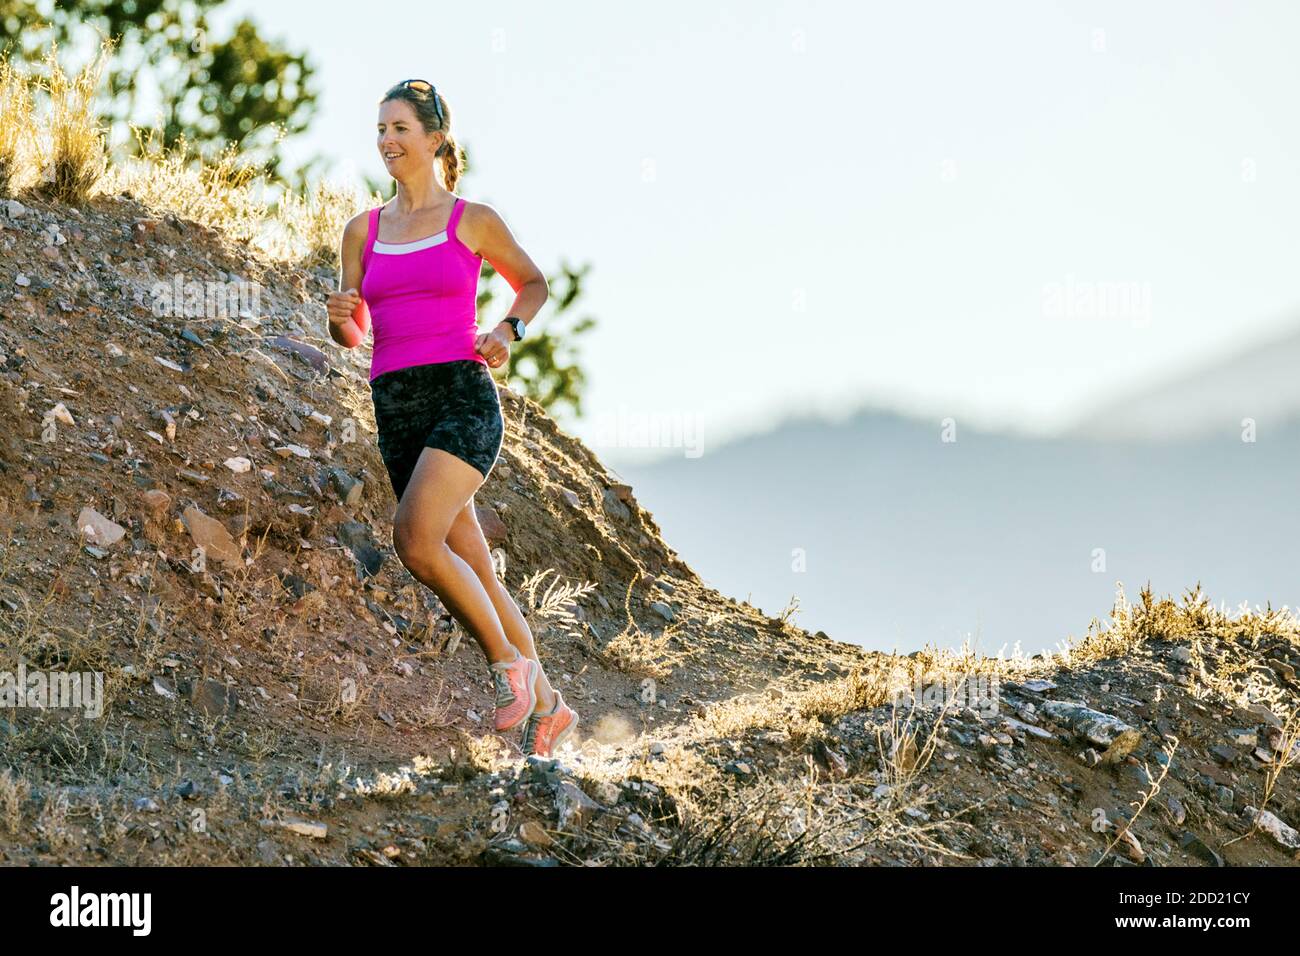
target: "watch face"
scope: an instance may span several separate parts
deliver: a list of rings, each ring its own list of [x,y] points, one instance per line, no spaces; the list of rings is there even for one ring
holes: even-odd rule
[[[516,319],[511,323],[515,332],[516,339],[521,340],[524,336],[526,327],[522,321],[523,320]]]

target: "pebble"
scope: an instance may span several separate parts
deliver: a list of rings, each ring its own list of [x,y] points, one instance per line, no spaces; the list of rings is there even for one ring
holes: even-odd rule
[[[218,520],[207,515],[195,506],[191,505],[185,509],[182,515],[187,529],[196,546],[203,547],[207,556],[227,564],[243,565],[242,550],[222,523]]]
[[[548,847],[552,845],[553,841],[542,825],[534,821],[527,821],[519,827],[519,836],[522,841],[534,847]]]
[[[328,834],[328,828],[326,824],[318,822],[299,819],[286,819],[279,824],[286,830],[315,839],[325,839]]]
[[[675,614],[672,608],[664,602],[650,602],[649,608],[656,613],[666,621],[673,621],[675,618]]]
[[[1184,807],[1180,801],[1174,796],[1169,796],[1166,802],[1169,812],[1175,824],[1180,825],[1186,820],[1186,812]]]
[[[1186,831],[1180,838],[1180,845],[1182,849],[1215,867],[1221,867],[1225,865],[1221,856],[1194,834]]]
[[[560,782],[556,788],[555,802],[558,813],[558,825],[561,830],[567,829],[572,825],[579,827],[583,826],[601,809],[599,805],[584,793],[580,788],[570,781],[565,780]]]
[[[77,518],[77,527],[79,531],[85,534],[88,540],[95,544],[108,546],[116,543],[125,535],[126,529],[89,506],[83,507]]]
[[[1257,810],[1253,807],[1247,806],[1243,812],[1245,817],[1265,832],[1269,834],[1279,846],[1292,851],[1300,851],[1300,833],[1267,810]]]

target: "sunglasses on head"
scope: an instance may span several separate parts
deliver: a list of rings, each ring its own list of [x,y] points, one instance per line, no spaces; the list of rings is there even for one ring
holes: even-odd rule
[[[401,88],[409,88],[421,92],[427,93],[432,97],[440,125],[444,122],[442,113],[436,91],[434,86],[427,81],[419,79],[407,79],[397,85]]]

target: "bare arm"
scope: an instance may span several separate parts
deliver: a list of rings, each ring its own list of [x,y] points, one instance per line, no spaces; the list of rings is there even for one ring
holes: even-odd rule
[[[331,293],[327,303],[330,336],[335,342],[347,348],[353,348],[360,344],[369,332],[371,323],[368,307],[358,293],[363,278],[362,259],[367,237],[368,212],[363,212],[350,220],[345,227],[340,248],[340,291]]]
[[[470,250],[486,259],[507,282],[516,293],[516,298],[506,315],[520,318],[527,325],[548,301],[549,289],[545,276],[515,238],[506,223],[492,206],[481,203],[468,203],[457,230],[457,236]],[[502,334],[506,342],[513,341],[513,334],[508,326],[500,324],[490,334]]]

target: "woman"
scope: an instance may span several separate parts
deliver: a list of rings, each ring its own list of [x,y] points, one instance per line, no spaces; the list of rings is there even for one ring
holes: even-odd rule
[[[407,80],[389,90],[379,104],[377,147],[398,188],[392,200],[347,222],[342,238],[340,292],[330,293],[327,305],[331,338],[348,349],[362,343],[373,319],[374,345],[369,375],[380,449],[398,503],[392,532],[396,554],[413,576],[432,589],[483,649],[496,690],[495,728],[501,732],[523,724],[523,751],[546,756],[577,727],[578,717],[549,682],[538,659],[530,629],[515,602],[498,578],[474,510],[473,496],[497,460],[505,429],[496,388],[488,368],[501,366],[549,295],[546,279],[490,205],[468,202],[453,194],[464,165],[451,131],[447,103],[426,80]],[[477,333],[476,296],[484,257],[517,293],[509,314],[490,333]],[[442,185],[435,175],[435,164],[441,164]]]

